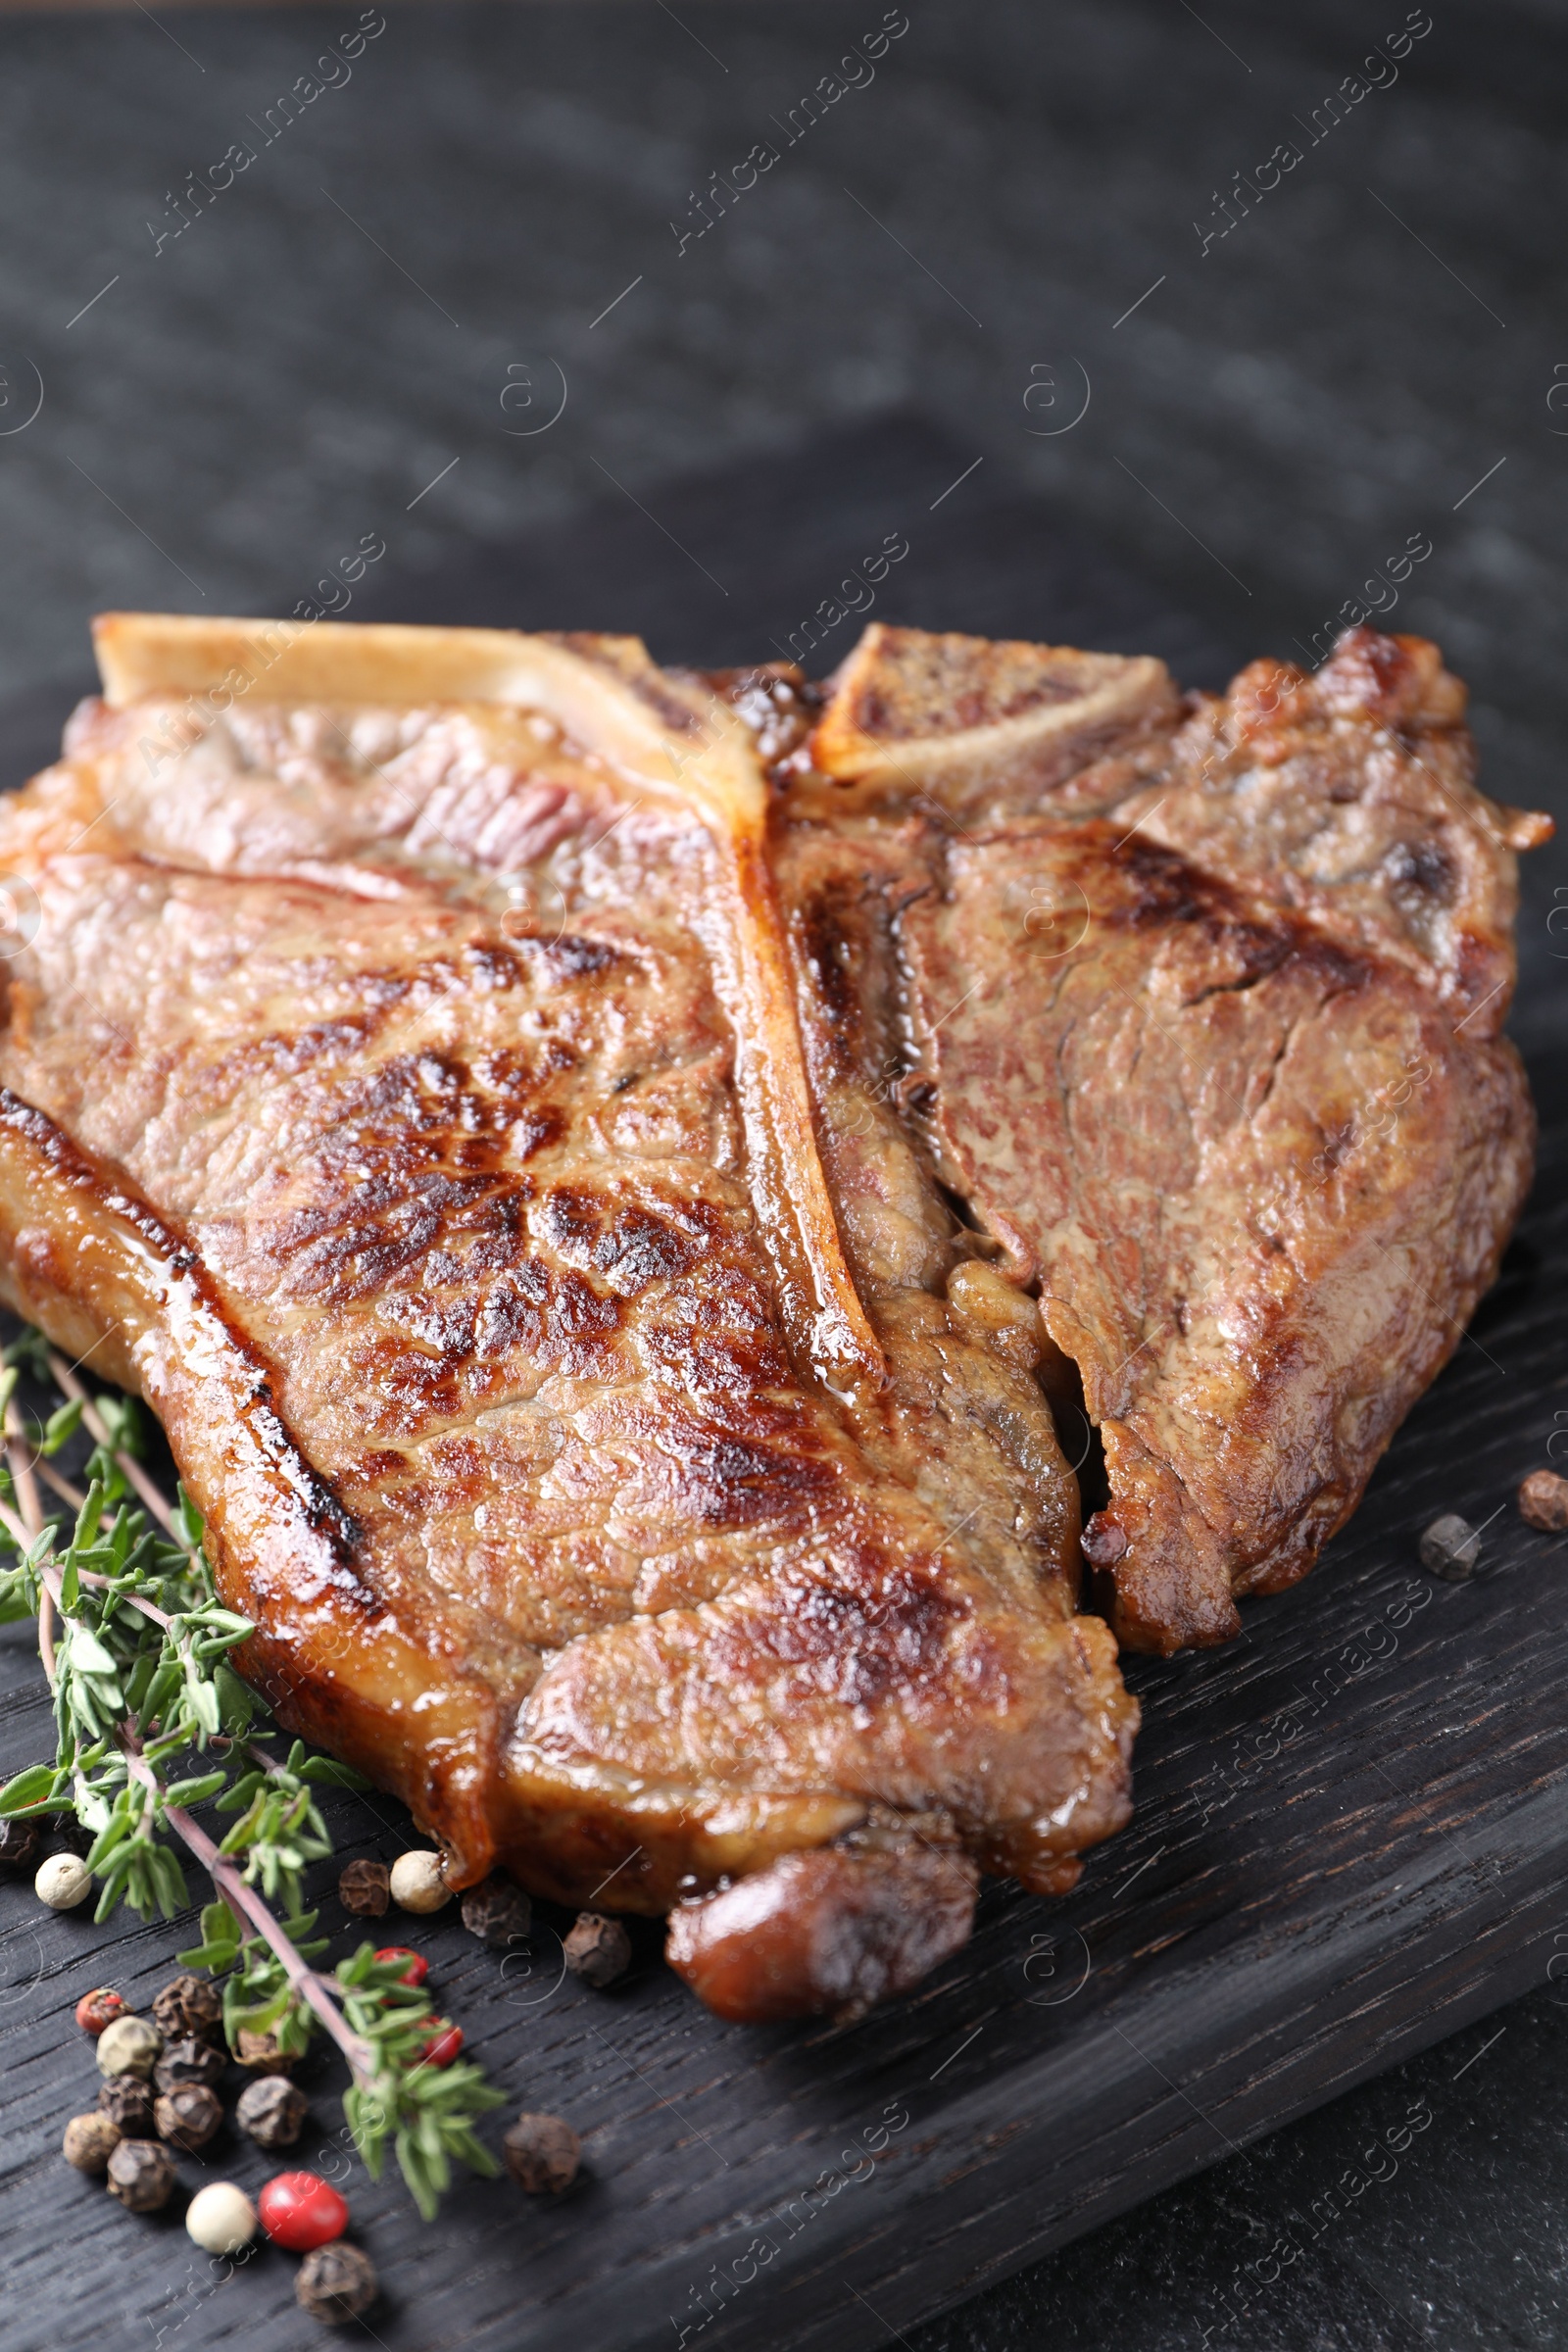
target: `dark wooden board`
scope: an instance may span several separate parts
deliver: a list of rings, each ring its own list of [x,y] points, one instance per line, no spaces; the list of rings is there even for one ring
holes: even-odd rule
[[[1535,1202],[1469,1338],[1398,1437],[1355,1520],[1303,1588],[1247,1608],[1244,1638],[1227,1651],[1129,1667],[1145,1708],[1134,1827],[1091,1857],[1079,1891],[1055,1904],[988,1886],[971,1946],[915,1995],[851,2031],[729,2029],[706,2015],[662,1967],[658,1930],[639,1925],[631,1978],[596,1996],[563,1974],[560,1913],[540,1905],[530,1949],[499,1962],[448,1917],[395,1928],[429,1951],[441,1995],[515,2102],[568,2113],[587,2140],[587,2178],[559,2207],[524,2203],[508,2183],[464,2182],[426,2228],[395,2180],[373,2187],[343,2147],[336,2068],[318,2061],[301,2161],[340,2176],[386,2290],[366,2331],[392,2352],[509,2352],[571,2342],[594,2352],[873,2344],[1539,1984],[1568,1914],[1567,1544],[1523,1527],[1511,1492],[1568,1422],[1561,1323],[1568,1293],[1568,1131],[1542,977],[1521,1013],[1545,1124]],[[1209,683],[1246,653],[1125,577],[1004,484],[929,507],[969,456],[919,427],[888,425],[778,461],[661,506],[692,563],[630,509],[608,508],[522,550],[479,551],[459,576],[384,584],[382,616],[641,628],[661,658],[720,662],[771,650],[888,529],[911,539],[892,617],[1166,653],[1188,679]],[[67,2342],[268,2351],[324,2340],[292,2302],[293,2258],[266,2251],[223,2278],[170,2217],[134,2222],[61,2162],[59,2133],[97,2089],[90,2047],[70,2021],[78,1994],[106,1980],[145,2003],[166,1978],[189,1925],[106,1928],[44,1913],[24,1881],[0,1886],[0,2053],[7,2352]],[[0,1767],[46,1751],[49,1709],[25,1628],[0,1632]],[[1447,1588],[1419,1569],[1416,1533],[1443,1507],[1490,1522],[1475,1582]],[[0,711],[8,783],[47,758],[62,712],[44,696]],[[342,1854],[397,1852],[408,1826],[380,1797],[332,1806]],[[254,2189],[274,2166],[227,2132],[181,2179],[234,2177]]]

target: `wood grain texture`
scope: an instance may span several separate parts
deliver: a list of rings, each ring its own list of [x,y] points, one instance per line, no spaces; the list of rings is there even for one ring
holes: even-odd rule
[[[389,2352],[510,2352],[567,2341],[609,2352],[654,2347],[873,2344],[1454,2030],[1544,1977],[1568,1856],[1567,1542],[1525,1529],[1509,1498],[1557,1427],[1567,1259],[1568,1136],[1548,1053],[1532,1069],[1545,1121],[1536,1200],[1471,1337],[1396,1440],[1359,1513],[1305,1586],[1246,1609],[1244,1639],[1220,1653],[1129,1664],[1146,1711],[1133,1828],[1093,1855],[1078,1892],[1058,1903],[989,1886],[971,1946],[915,1995],[851,2031],[722,2027],[663,1971],[657,1928],[633,1922],[636,1966],[620,1987],[596,1995],[563,1974],[564,1915],[540,1905],[529,1949],[502,1961],[466,1936],[456,1917],[388,1921],[388,1936],[427,1950],[438,1994],[517,2104],[564,2111],[586,2139],[585,2180],[557,2207],[524,2201],[508,2181],[461,2184],[437,2225],[421,2226],[398,2183],[372,2187],[342,2150],[338,2070],[319,2060],[298,2161],[339,2174],[386,2291],[369,2324]],[[294,2258],[265,2251],[222,2281],[171,2216],[136,2221],[63,2165],[58,2138],[98,2087],[91,2048],[70,2018],[81,1991],[109,1981],[144,2006],[168,1977],[188,1924],[106,1929],[41,1912],[24,1881],[0,1886],[0,2006],[8,2352],[58,2343],[68,2280],[72,2342],[275,2352],[323,2340],[292,2302]],[[1020,623],[1072,636],[1072,549],[1045,518],[1006,499],[962,526],[962,563],[984,579],[994,620],[952,612],[952,625],[1002,625],[1011,580]],[[7,1771],[47,1749],[48,1705],[25,1628],[0,1632],[0,1763]],[[1419,1569],[1415,1536],[1446,1507],[1491,1523],[1474,1584],[1447,1588]],[[340,1798],[330,1807],[342,1857],[397,1852],[408,1827],[384,1800]],[[180,2180],[235,2178],[253,2190],[276,2166],[227,2129]],[[832,453],[815,452],[795,482],[815,503],[822,575],[838,557]],[[948,459],[906,441],[874,494],[896,512],[910,471]],[[398,618],[459,618],[437,578]],[[1065,604],[1042,615],[1037,559],[1048,542]],[[1127,642],[1098,563],[1099,642]],[[359,1937],[328,1891],[322,1915],[342,1951]],[[1528,1004],[1523,1035],[1550,1041]],[[922,619],[941,582],[921,582]]]

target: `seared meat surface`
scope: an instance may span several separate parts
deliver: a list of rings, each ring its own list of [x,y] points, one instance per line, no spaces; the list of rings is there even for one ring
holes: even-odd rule
[[[819,730],[819,760],[835,761],[864,863],[885,863],[906,984],[907,1054],[900,1083],[941,1176],[1004,1249],[1004,1270],[1037,1295],[1049,1338],[1076,1368],[1104,1451],[1109,1495],[1083,1540],[1123,1642],[1164,1651],[1238,1632],[1234,1594],[1281,1589],[1304,1572],[1355,1504],[1394,1429],[1453,1349],[1495,1266],[1529,1185],[1534,1121],[1519,1057],[1500,1032],[1513,981],[1514,852],[1545,837],[1546,820],[1495,808],[1475,791],[1461,689],[1427,644],[1358,630],[1313,679],[1287,664],[1254,663],[1222,699],[1128,708],[1118,738],[1016,721],[1008,758],[978,772],[927,734],[930,639],[868,631],[839,693],[920,713],[902,789],[835,750],[842,727],[830,708]],[[966,646],[981,694],[998,649],[939,639],[949,696],[956,699]],[[923,818],[919,836],[895,822],[899,804]]]
[[[801,1035],[768,993],[788,963],[769,880],[746,862],[746,786],[765,806],[750,733],[726,709],[682,703],[642,658],[614,647],[545,648],[519,689],[572,713],[575,739],[542,709],[240,704],[160,762],[184,706],[157,694],[78,713],[64,761],[5,808],[3,861],[37,892],[38,930],[11,966],[1,1064],[0,1205],[12,1302],[155,1406],[210,1528],[222,1592],[259,1622],[244,1661],[292,1722],[402,1794],[469,1881],[500,1860],[539,1892],[660,1912],[686,1898],[676,1958],[733,2015],[860,2003],[908,1981],[966,1934],[979,1862],[1045,1889],[1071,1884],[1077,1850],[1125,1819],[1134,1716],[1104,1625],[1076,1617],[1078,1497],[1031,1369],[945,1300],[971,1243],[905,1137],[882,1164],[904,1224],[891,1246],[868,1200],[845,1218],[865,1286],[845,1256],[808,1120]],[[835,1860],[786,1884],[794,1943],[759,1931],[755,1999],[722,1887],[831,1841]]]
[[[240,1658],[283,1717],[404,1797],[466,1885],[499,1861],[542,1894],[672,1915],[671,1961],[722,2015],[858,2014],[962,1942],[982,1869],[1053,1892],[1126,1816],[1135,1715],[1103,1618],[1078,1612],[1087,1556],[1123,1640],[1163,1648],[1234,1631],[1234,1592],[1275,1588],[1307,1566],[1490,1279],[1529,1172],[1529,1102],[1500,1023],[1511,974],[1511,852],[1541,831],[1474,794],[1456,688],[1428,649],[1360,634],[1315,681],[1258,666],[1223,702],[1182,701],[1159,663],[873,628],[826,699],[782,669],[712,679],[659,672],[634,641],[114,618],[100,630],[107,695],[74,719],[63,760],[0,809],[0,865],[36,894],[0,1032],[0,1270],[8,1301],[154,1408],[207,1523],[220,1589],[259,1628]],[[1109,1493],[1087,1526],[1061,1442],[1078,1400],[1101,1434]]]

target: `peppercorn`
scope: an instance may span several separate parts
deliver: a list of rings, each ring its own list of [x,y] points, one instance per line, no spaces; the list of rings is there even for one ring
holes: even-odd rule
[[[275,2034],[270,2031],[260,2033],[241,2027],[238,2035],[238,2056],[240,2064],[258,2076],[288,2076],[295,2059],[281,2052]]]
[[[119,2017],[127,2013],[128,2004],[117,1990],[100,1987],[87,1992],[77,2003],[74,2014],[77,2026],[96,2038]]]
[[[272,2241],[295,2253],[311,2250],[341,2236],[349,2220],[348,2206],[338,2191],[318,2176],[305,2171],[275,2175],[262,2189],[258,2202],[262,2226]]]
[[[241,2129],[263,2148],[275,2149],[295,2144],[308,2110],[305,2095],[283,2077],[267,2077],[251,2082],[241,2094],[236,2110],[236,2120]]]
[[[197,2084],[213,2088],[221,2081],[226,2062],[226,2053],[194,2036],[186,2036],[170,2044],[155,2068],[154,2079],[160,2091],[168,2092],[180,2085]]]
[[[408,1947],[379,1947],[373,1955],[377,1962],[388,1962],[394,1959],[404,1960],[407,1964],[401,1973],[402,1982],[416,1987],[425,1983],[428,1973],[428,1964],[423,1956]]]
[[[185,2228],[196,2243],[212,2254],[234,2255],[254,2238],[259,2219],[252,2201],[232,2182],[212,2182],[200,2189],[192,2199],[186,2213]]]
[[[1418,1547],[1423,1564],[1433,1573],[1446,1581],[1468,1581],[1475,1567],[1480,1547],[1479,1533],[1457,1513],[1445,1513],[1424,1529]]]
[[[96,2105],[116,2126],[122,2137],[141,2139],[154,2137],[155,2130],[153,2093],[148,2083],[135,2074],[126,2073],[113,2077],[101,2086]]]
[[[451,2026],[425,2042],[418,2063],[443,2068],[454,2063],[463,2048],[465,2037],[461,2027]]]
[[[132,2212],[157,2211],[167,2202],[175,2180],[174,2166],[167,2148],[155,2140],[122,2139],[110,2156],[108,2166],[108,2189]]]
[[[222,2001],[217,1987],[207,1981],[185,1972],[166,1985],[152,2004],[153,2020],[171,2042],[191,2036],[214,2041],[221,2036]]]
[[[95,1833],[89,1830],[72,1815],[62,1816],[56,1815],[53,1822],[52,1838],[54,1850],[64,1850],[84,1859],[95,1841]]]
[[[492,1949],[507,1949],[513,1941],[527,1937],[531,1922],[531,1907],[527,1896],[510,1881],[494,1875],[462,1895],[461,1914],[465,1928]]]
[[[34,1877],[34,1887],[39,1899],[52,1909],[62,1910],[75,1908],[89,1895],[92,1886],[91,1874],[79,1858],[70,1852],[50,1855],[39,1867]]]
[[[386,1913],[389,1901],[389,1871],[380,1861],[363,1858],[349,1862],[340,1875],[338,1889],[340,1900],[350,1913],[359,1917],[381,1917]]]
[[[589,1912],[582,1912],[563,1944],[566,1967],[594,1988],[604,1988],[624,1973],[631,1960],[631,1945],[626,1931],[618,1921]]]
[[[417,1849],[400,1855],[388,1875],[391,1898],[406,1910],[416,1913],[432,1913],[443,1907],[451,1898],[452,1891],[443,1876],[441,1856],[436,1851]]]
[[[111,2023],[98,2037],[96,2054],[98,2067],[105,2077],[131,2074],[144,2080],[150,2077],[164,2047],[163,2037],[156,2028],[138,2017],[126,2015]]]
[[[184,2082],[159,2096],[155,2106],[155,2124],[159,2137],[188,2153],[195,2153],[213,2137],[223,2118],[222,2105],[216,2091],[202,2083]]]
[[[309,2315],[330,2326],[345,2323],[363,2315],[373,2304],[378,2290],[377,2277],[369,2258],[358,2247],[340,2240],[319,2247],[308,2254],[297,2275],[295,2291],[298,2303]]]
[[[1518,1491],[1518,1508],[1528,1524],[1546,1532],[1560,1532],[1568,1528],[1568,1480],[1548,1470],[1537,1470],[1525,1478]]]
[[[109,2115],[94,2111],[73,2119],[67,2127],[62,2145],[67,2161],[83,2173],[100,2176],[106,2173],[110,2158],[122,2140],[121,2131]]]
[[[0,1820],[0,1866],[22,1871],[33,1869],[36,1865],[39,1838],[36,1821],[15,1817]]]
[[[523,2189],[533,2194],[564,2192],[577,2177],[581,2151],[578,2135],[564,2120],[555,2115],[524,2111],[503,2136],[503,2150],[508,2171]]]

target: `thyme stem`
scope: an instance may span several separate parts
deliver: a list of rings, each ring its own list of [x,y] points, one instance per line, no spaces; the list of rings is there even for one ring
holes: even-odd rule
[[[184,1808],[165,1801],[162,1815],[208,1872],[217,1890],[234,1911],[242,1914],[272,1949],[297,1995],[307,2002],[344,2055],[357,2081],[366,2085],[374,2075],[374,2056],[368,2043],[352,2032],[333,1999],[324,1980],[305,1961],[266,1904]],[[131,1775],[151,1790],[161,1786],[132,1739],[121,1738]]]
[[[152,1480],[130,1454],[114,1446],[105,1424],[81,1384],[55,1349],[48,1350],[47,1358],[51,1375],[69,1399],[81,1405],[83,1423],[97,1444],[109,1450],[122,1473],[164,1529],[174,1541],[181,1542],[170,1507]]]

